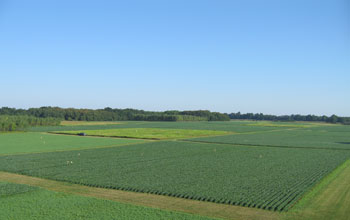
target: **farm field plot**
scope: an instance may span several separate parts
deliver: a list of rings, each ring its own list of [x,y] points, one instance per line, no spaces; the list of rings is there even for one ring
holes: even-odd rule
[[[21,219],[36,220],[56,219],[111,219],[151,219],[178,219],[201,220],[209,220],[210,218],[187,214],[168,211],[126,204],[105,200],[49,191],[38,187],[34,187],[26,185],[0,182],[0,219],[5,220]]]
[[[231,135],[216,137],[212,137],[196,138],[190,140],[192,141],[206,142],[213,143],[241,144],[252,145],[277,146],[286,147],[311,148],[339,149],[346,149],[350,150],[350,131],[349,126],[329,126],[327,127],[320,127],[305,129],[290,130],[271,132],[261,133],[247,134]]]
[[[313,131],[328,132],[334,132],[339,133],[340,131],[340,133],[344,132],[349,134],[350,132],[350,126],[346,125],[333,125],[329,126],[320,126],[312,128]]]
[[[2,198],[15,195],[29,192],[37,190],[37,187],[33,187],[25,185],[19,184],[15,184],[3,182],[0,182],[0,202]]]
[[[3,154],[27,153],[32,152],[41,152],[50,151],[69,150],[76,149],[115,146],[127,144],[138,143],[144,142],[141,140],[121,139],[109,138],[84,137],[72,136],[59,135],[38,133],[31,133],[8,133],[0,134],[0,155]]]
[[[121,122],[107,121],[62,121],[60,124],[60,125],[65,126],[81,126],[88,125],[86,126],[97,125],[110,125],[121,124]]]
[[[93,130],[69,131],[62,131],[57,133],[64,134],[77,134],[83,132],[90,136],[118,137],[138,138],[145,139],[155,139],[159,140],[166,139],[175,139],[186,138],[206,136],[225,135],[230,134],[230,132],[223,131],[201,130],[177,129],[168,129],[146,128],[122,128],[120,129],[115,129]]]
[[[306,123],[298,122],[281,122],[263,121],[252,121],[252,122],[244,124],[241,125],[245,126],[249,126],[268,127],[277,127],[284,128],[282,127],[289,128],[307,128],[323,126],[331,126],[333,125],[328,125],[324,123],[320,123],[304,122]]]
[[[162,141],[115,148],[105,148],[76,151],[55,152],[35,154],[0,156],[0,170],[10,172],[85,185],[165,195],[205,201],[230,204],[274,210],[286,210],[292,205],[309,189],[325,176],[349,158],[350,154],[345,151],[306,149],[254,147],[246,147],[172,141]]]
[[[121,128],[147,128],[170,129],[183,129],[202,130],[206,130],[227,131],[241,133],[248,132],[265,131],[287,129],[291,128],[300,127],[300,123],[292,123],[270,122],[265,126],[259,122],[247,121],[234,121],[216,122],[218,121],[207,122],[203,121],[199,122],[152,122],[129,121],[125,122],[120,122],[120,124],[96,125],[88,125],[66,126],[37,127],[30,128],[29,131],[37,132],[58,131],[66,131],[89,130],[114,129]],[[259,126],[251,126],[255,124]]]

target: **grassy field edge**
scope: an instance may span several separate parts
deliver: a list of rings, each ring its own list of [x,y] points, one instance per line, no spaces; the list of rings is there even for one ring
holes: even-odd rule
[[[347,160],[326,177],[310,191],[302,197],[300,201],[288,212],[284,215],[282,219],[291,220],[307,219],[310,220],[325,220],[332,219],[343,220],[348,220],[350,215],[350,183],[350,160]]]
[[[168,210],[171,211],[182,212],[197,215],[216,218],[229,219],[249,219],[253,220],[274,219],[279,219],[279,213],[259,209],[236,206],[191,200],[166,196],[117,190],[91,187],[75,184],[44,179],[22,175],[4,172],[0,172],[0,181],[3,181],[20,184],[25,184],[33,186],[37,186],[49,190],[59,192],[70,193],[83,196],[106,199],[123,203]]]
[[[212,218],[187,213],[164,210],[148,207],[138,205],[128,204],[101,198],[88,197],[70,193],[60,192],[49,190],[41,187],[15,183],[4,182],[0,182],[0,192],[2,193],[0,197],[0,219],[4,220],[25,219],[41,220],[52,219],[112,219],[170,219],[203,220],[215,220]]]
[[[350,167],[350,160],[347,160],[333,171],[325,177],[322,180],[303,196],[301,198],[289,211],[290,212],[294,212],[300,210],[301,210],[309,203],[323,190],[332,182],[348,167]]]

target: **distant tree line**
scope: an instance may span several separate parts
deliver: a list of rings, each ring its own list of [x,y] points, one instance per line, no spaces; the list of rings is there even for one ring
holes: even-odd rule
[[[329,116],[303,115],[284,115],[280,116],[272,115],[265,115],[261,113],[256,114],[248,113],[243,114],[239,112],[227,114],[225,113],[211,112],[207,110],[187,111],[175,111],[177,110],[160,112],[131,109],[113,109],[108,107],[103,109],[96,109],[98,110],[88,109],[62,108],[56,107],[43,107],[37,108],[21,109],[2,107],[0,110],[0,115],[22,116],[21,115],[34,117],[35,118],[55,118],[61,120],[92,121],[124,121],[128,120],[139,121],[227,121],[231,119],[256,120],[287,121],[298,121],[321,122],[335,123],[350,124],[350,117],[340,117],[335,115]]]
[[[215,112],[211,112],[207,110],[187,111],[177,111],[173,110],[175,111],[165,111],[164,114],[169,115],[177,116],[178,120],[181,121],[193,120],[194,121],[226,121],[230,120],[229,116],[227,114]]]
[[[28,127],[41,126],[52,126],[59,125],[61,121],[60,119],[56,118],[46,117],[48,118],[40,118],[31,116],[23,115],[0,115],[0,130],[1,132],[8,131],[16,131],[21,130]]]
[[[107,107],[108,108],[94,110],[90,109],[58,108],[60,107],[47,107],[24,109],[19,109],[4,107],[0,109],[0,115],[24,115],[42,118],[57,118],[63,120],[90,121],[123,121],[127,120],[144,121],[226,121],[230,120],[229,116],[226,114],[204,110],[192,111],[174,111],[156,112],[132,109],[114,109]]]
[[[330,117],[326,116],[306,115],[285,115],[281,116],[271,115],[265,115],[261,113],[256,114],[250,113],[242,114],[239,112],[237,113],[233,113],[229,114],[230,119],[234,119],[253,120],[261,120],[282,121],[299,121],[318,122],[339,123],[350,125],[350,117],[341,117],[334,115],[330,116]]]

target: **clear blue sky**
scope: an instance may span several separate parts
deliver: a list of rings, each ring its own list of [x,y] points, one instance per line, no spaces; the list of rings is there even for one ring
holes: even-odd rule
[[[239,0],[153,0],[97,1],[64,0],[56,1],[0,0],[0,106],[23,108],[46,106],[89,108],[133,108],[158,111],[172,109],[184,110],[203,109],[224,112],[246,112],[278,114],[336,114],[350,117],[350,0]]]

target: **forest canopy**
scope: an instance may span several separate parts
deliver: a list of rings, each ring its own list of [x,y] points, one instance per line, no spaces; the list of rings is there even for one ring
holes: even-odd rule
[[[14,131],[23,130],[23,129],[28,127],[43,126],[55,126],[60,124],[61,120],[57,118],[48,117],[46,118],[40,118],[31,116],[23,115],[0,115],[0,131]]]
[[[130,109],[114,109],[107,107],[108,108],[94,110],[90,109],[81,109],[67,108],[51,107],[31,108],[27,110],[4,107],[0,109],[0,115],[26,115],[41,118],[46,118],[50,117],[54,118],[58,118],[62,120],[89,121],[124,121],[128,120],[139,121],[226,121],[230,120],[229,116],[226,114],[204,110],[192,111],[172,111],[158,112]]]

